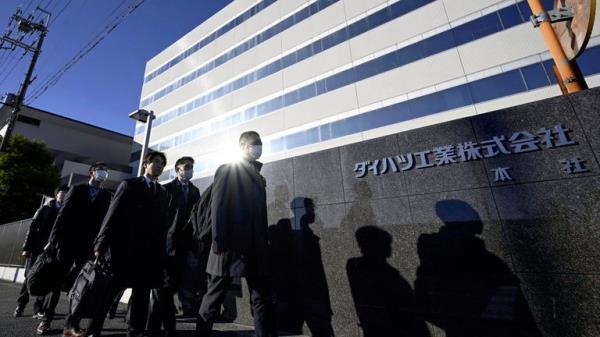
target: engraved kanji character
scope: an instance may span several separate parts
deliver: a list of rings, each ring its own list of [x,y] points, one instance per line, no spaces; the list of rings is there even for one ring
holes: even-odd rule
[[[457,153],[462,161],[466,161],[482,159],[483,157],[481,153],[480,148],[476,143],[472,141],[457,144]]]
[[[395,172],[399,172],[399,170],[398,166],[395,161],[392,157],[387,157],[382,159],[382,168],[381,172],[382,174],[386,174],[389,168],[391,167],[392,171]]]
[[[510,139],[509,138],[510,143],[510,147],[514,148],[514,153],[521,153],[540,150],[540,147],[535,143],[539,142],[535,139],[534,135],[529,132],[525,131],[514,132]]]
[[[436,165],[440,166],[449,164],[456,163],[456,154],[454,145],[443,145],[445,146],[436,147],[432,150],[434,151]]]
[[[540,137],[540,143],[545,145],[545,147],[549,149],[552,148],[566,146],[571,145],[575,145],[576,142],[570,139],[567,133],[571,131],[571,130],[565,127],[560,123],[554,126],[554,133],[551,129],[545,128],[540,129],[537,133]],[[555,137],[558,136],[558,139]]]
[[[373,172],[375,176],[378,176],[380,174],[379,167],[381,160],[377,159],[376,159],[367,166],[368,170]]]
[[[585,167],[585,161],[581,159],[578,157],[574,157],[572,158],[564,159],[559,162],[564,165],[563,166],[562,170],[568,174],[570,175],[575,174],[588,172],[590,171],[589,169]]]
[[[414,166],[415,161],[412,153],[408,153],[410,154],[401,154],[397,156],[396,157],[396,158],[400,164],[406,164],[400,168],[402,171],[406,171],[412,169]]]
[[[506,154],[511,154],[506,148],[503,142],[505,141],[505,137],[503,135],[499,137],[495,136],[490,140],[482,141],[480,144],[484,151],[483,158],[491,158],[496,156],[501,153]]]
[[[431,167],[435,166],[434,165],[434,163],[430,163],[428,158],[428,154],[432,152],[430,151],[426,150],[428,151],[423,151],[414,153],[414,155],[419,157],[420,161],[420,164],[416,166],[416,169],[421,169]]]
[[[494,172],[495,177],[495,182],[512,181],[513,180],[508,171],[508,170],[512,169],[509,167],[499,167],[490,171]]]
[[[366,176],[367,172],[367,168],[370,163],[370,161],[365,161],[363,162],[355,163],[354,172],[358,173],[354,176],[357,178],[362,178]]]

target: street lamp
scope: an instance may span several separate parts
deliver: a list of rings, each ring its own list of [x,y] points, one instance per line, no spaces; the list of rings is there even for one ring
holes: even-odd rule
[[[148,151],[148,147],[152,125],[152,122],[155,117],[153,110],[149,111],[143,109],[139,109],[129,115],[129,118],[143,123],[147,123],[145,134],[145,139],[140,156],[140,159],[138,172],[138,176],[141,176],[143,171],[143,159]]]

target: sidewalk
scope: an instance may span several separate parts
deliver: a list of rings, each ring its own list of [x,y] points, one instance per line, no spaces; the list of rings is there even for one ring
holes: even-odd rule
[[[0,337],[29,337],[36,336],[35,330],[39,321],[32,318],[32,307],[28,304],[22,317],[16,318],[13,317],[13,312],[16,306],[16,299],[22,284],[4,281],[0,281]],[[112,320],[106,320],[102,335],[104,337],[125,337],[126,327],[124,320],[125,305],[121,305],[119,309],[116,318]],[[255,335],[252,333],[253,327],[243,326],[235,324],[215,324],[214,329],[219,331],[213,333],[213,337],[248,337]],[[58,337],[62,337],[62,326],[67,303],[66,298],[66,293],[62,293],[61,299],[57,309],[57,313],[49,334],[44,336]],[[177,328],[181,337],[194,337],[195,323],[193,319],[178,319]],[[87,324],[87,320],[83,320],[81,325],[84,329]]]

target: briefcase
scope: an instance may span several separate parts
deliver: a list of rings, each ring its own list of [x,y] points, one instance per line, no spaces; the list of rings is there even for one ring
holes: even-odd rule
[[[113,276],[107,263],[103,258],[96,258],[96,261],[88,261],[84,266],[78,275],[69,293],[69,301],[70,311],[75,317],[82,318],[93,318],[112,300],[109,298],[113,281]]]
[[[61,269],[60,264],[53,253],[45,251],[39,255],[34,264],[28,273],[26,280],[29,293],[32,296],[46,296],[51,290],[55,288],[56,280],[61,280]]]

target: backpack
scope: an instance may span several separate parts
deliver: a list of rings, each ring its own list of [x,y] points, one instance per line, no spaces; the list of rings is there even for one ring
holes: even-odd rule
[[[212,187],[211,183],[202,194],[199,201],[194,205],[191,212],[190,221],[192,226],[194,239],[200,247],[210,247],[212,239],[211,207]]]

